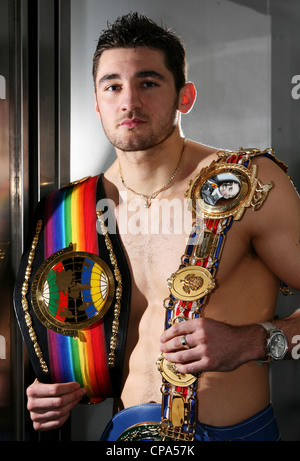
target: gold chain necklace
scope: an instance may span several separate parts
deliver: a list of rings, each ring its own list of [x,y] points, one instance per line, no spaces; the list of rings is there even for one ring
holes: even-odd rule
[[[144,194],[136,191],[127,185],[124,179],[122,171],[121,164],[119,158],[118,159],[119,168],[119,172],[122,183],[125,188],[129,190],[136,195],[144,199],[145,203],[144,207],[148,209],[151,205],[151,200],[155,198],[160,193],[168,188],[171,182],[172,182],[180,168],[182,160],[186,145],[186,139],[184,139],[183,146],[180,157],[179,161],[174,171],[168,180],[161,188],[154,192],[149,195]]]

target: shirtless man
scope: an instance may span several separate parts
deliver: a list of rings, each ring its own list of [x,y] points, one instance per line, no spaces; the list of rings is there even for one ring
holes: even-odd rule
[[[197,395],[198,405],[198,419],[201,423],[213,426],[236,425],[266,408],[270,402],[267,364],[260,366],[255,362],[266,358],[266,331],[258,323],[273,320],[280,279],[296,289],[300,289],[300,251],[299,247],[300,207],[299,198],[289,179],[275,162],[259,156],[252,161],[258,166],[258,178],[265,184],[272,180],[274,185],[261,209],[257,212],[247,209],[242,219],[234,223],[228,235],[217,276],[217,289],[213,291],[201,318],[179,323],[164,331],[165,310],[161,303],[169,294],[167,279],[177,269],[186,244],[187,233],[168,235],[143,232],[136,234],[122,232],[121,237],[129,263],[132,277],[132,291],[121,395],[115,403],[116,412],[135,405],[151,402],[161,403],[161,374],[157,371],[156,360],[161,351],[166,359],[176,364],[178,372],[199,374]],[[162,50],[154,47],[119,45],[103,50],[95,69],[95,109],[107,136],[116,149],[118,160],[106,171],[104,183],[107,197],[115,202],[118,217],[124,215],[121,209],[134,210],[138,202],[142,207],[146,197],[159,190],[150,207],[140,208],[140,225],[149,225],[162,199],[183,199],[190,179],[217,158],[216,149],[188,140],[181,160],[184,141],[180,126],[180,115],[189,113],[197,95],[194,85],[186,81],[179,86]],[[68,418],[71,410],[80,400],[84,392],[77,383],[43,384],[36,381],[27,390],[28,406],[35,430],[50,430],[61,426]],[[300,333],[300,312],[295,312],[292,316],[272,322],[285,333],[289,343],[289,350],[286,357],[290,357],[293,336]],[[162,188],[179,164],[179,169],[167,188]],[[181,344],[184,335],[189,349]]]

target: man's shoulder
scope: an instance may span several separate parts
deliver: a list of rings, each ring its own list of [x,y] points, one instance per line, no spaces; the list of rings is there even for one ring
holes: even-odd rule
[[[190,141],[190,153],[191,153],[190,157],[196,165],[195,171],[198,172],[203,168],[211,164],[212,162],[218,159],[217,151],[218,153],[219,149],[215,147],[203,144],[198,143],[194,141]]]
[[[204,157],[208,157],[212,155],[216,155],[217,153],[220,149],[217,147],[212,146],[194,141],[193,140],[189,140],[189,145],[194,154],[198,156]]]

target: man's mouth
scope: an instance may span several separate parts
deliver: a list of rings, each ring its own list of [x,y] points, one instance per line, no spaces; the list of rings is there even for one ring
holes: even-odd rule
[[[123,120],[120,124],[120,126],[123,126],[129,128],[134,128],[142,124],[146,123],[146,121],[138,118],[134,118],[130,119],[127,119]]]

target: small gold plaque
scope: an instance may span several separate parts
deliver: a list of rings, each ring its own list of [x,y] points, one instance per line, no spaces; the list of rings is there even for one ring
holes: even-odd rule
[[[168,279],[168,283],[171,294],[177,299],[185,301],[194,301],[201,298],[201,297],[205,296],[213,290],[215,286],[215,283],[213,277],[209,271],[205,268],[198,266],[187,266],[180,269],[175,273]]]
[[[211,252],[214,236],[213,232],[211,230],[205,229],[204,231],[202,243],[197,245],[196,247],[195,256],[200,259],[203,259],[208,256]]]
[[[166,360],[162,354],[157,361],[157,365],[160,372],[165,379],[171,384],[182,387],[187,387],[194,383],[197,379],[197,377],[191,374],[186,374],[178,372],[176,368],[176,364],[173,363]]]
[[[184,402],[183,397],[179,395],[175,395],[172,400],[171,413],[171,421],[174,427],[181,427],[184,423]]]

